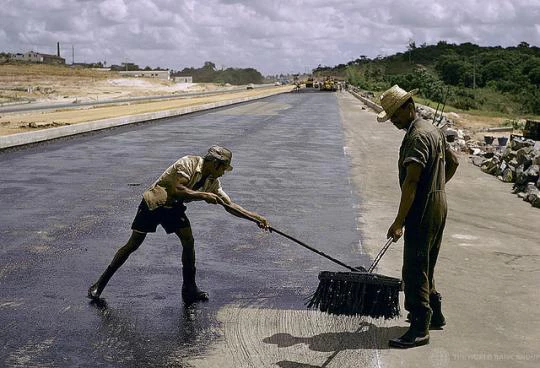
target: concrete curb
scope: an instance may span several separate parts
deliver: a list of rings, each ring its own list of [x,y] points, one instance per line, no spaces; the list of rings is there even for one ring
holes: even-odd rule
[[[374,110],[378,113],[384,110],[383,109],[383,108],[377,104],[366,98],[362,96],[356,92],[351,90],[349,90],[350,93],[369,107]]]
[[[66,126],[45,129],[34,132],[28,132],[20,133],[4,136],[0,136],[0,150],[8,148],[26,145],[73,135],[135,123],[146,122],[192,113],[260,99],[287,92],[270,92],[262,95],[239,98],[211,103],[191,106],[175,109],[147,113],[93,121]]]

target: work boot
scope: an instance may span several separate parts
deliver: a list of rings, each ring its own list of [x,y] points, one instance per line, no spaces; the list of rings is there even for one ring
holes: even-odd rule
[[[442,313],[442,298],[441,294],[437,293],[432,293],[434,294],[430,294],[430,306],[433,312],[430,325],[430,329],[442,329],[442,327],[446,325],[445,317]]]
[[[429,328],[433,330],[442,329],[442,327],[446,325],[446,321],[441,309],[442,305],[441,300],[442,302],[442,297],[440,293],[435,293],[430,295],[430,306],[433,312],[431,319],[431,322]],[[411,322],[411,313],[409,312],[406,318],[406,322]]]
[[[182,297],[185,303],[194,303],[200,301],[208,301],[209,297],[208,293],[203,291],[198,288],[195,281],[196,269],[195,267],[189,268],[184,266],[183,271],[183,278],[182,293]]]
[[[115,272],[121,265],[113,259],[113,262],[107,268],[100,277],[97,282],[92,285],[88,290],[87,297],[94,300],[99,299],[102,292],[112,276],[113,276]]]
[[[425,311],[411,314],[411,325],[405,334],[400,337],[389,340],[389,345],[390,347],[406,349],[409,348],[425,345],[429,343],[429,329],[432,311]]]
[[[99,299],[102,291],[98,286],[98,283],[94,283],[88,290],[87,297],[93,300]]]

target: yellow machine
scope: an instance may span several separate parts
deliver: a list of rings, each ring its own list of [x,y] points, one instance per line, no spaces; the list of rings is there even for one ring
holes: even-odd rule
[[[336,84],[332,78],[328,77],[321,83],[320,90],[323,91],[337,91]]]

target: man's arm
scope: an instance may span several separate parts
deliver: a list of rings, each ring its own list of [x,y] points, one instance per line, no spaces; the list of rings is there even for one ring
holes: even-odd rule
[[[455,152],[447,145],[446,147],[445,154],[445,174],[446,182],[449,182],[454,175],[456,171],[459,164],[459,161],[457,156]]]
[[[398,213],[393,223],[390,227],[387,233],[387,238],[392,238],[395,243],[403,234],[403,228],[406,216],[409,212],[415,197],[417,187],[423,168],[419,163],[412,161],[407,166],[407,173],[401,189],[401,196]]]
[[[216,204],[221,202],[221,200],[216,194],[208,192],[195,191],[187,187],[188,182],[188,178],[178,175],[176,177],[175,183],[169,187],[167,191],[174,199],[185,200],[203,200],[207,202],[207,203]]]
[[[245,209],[239,205],[229,200],[226,200],[223,198],[220,199],[228,206],[224,206],[225,210],[231,214],[241,218],[252,218],[258,221],[259,228],[268,229],[270,225],[266,218],[257,214],[257,213],[249,211]]]

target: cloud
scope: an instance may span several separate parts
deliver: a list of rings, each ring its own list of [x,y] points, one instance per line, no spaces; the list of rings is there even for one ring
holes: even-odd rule
[[[303,72],[319,65],[334,65],[347,62],[362,55],[373,57],[405,51],[409,41],[432,44],[442,40],[455,43],[472,42],[487,46],[510,46],[525,41],[532,45],[540,45],[540,0],[505,1],[455,0],[451,2],[440,0],[379,0],[375,3],[371,0],[183,0],[52,0],[44,1],[24,0],[4,0],[0,12],[0,51],[23,52],[31,49],[51,53],[55,52],[56,42],[60,42],[63,48],[74,46],[77,61],[107,60],[109,64],[128,60],[140,65],[159,66],[180,69],[189,66],[200,66],[206,61],[213,61],[217,66],[234,67],[254,67],[266,74],[284,72]]]
[[[123,0],[105,0],[100,3],[98,7],[100,13],[102,17],[113,22],[122,22],[125,18],[128,13],[127,7]]]

